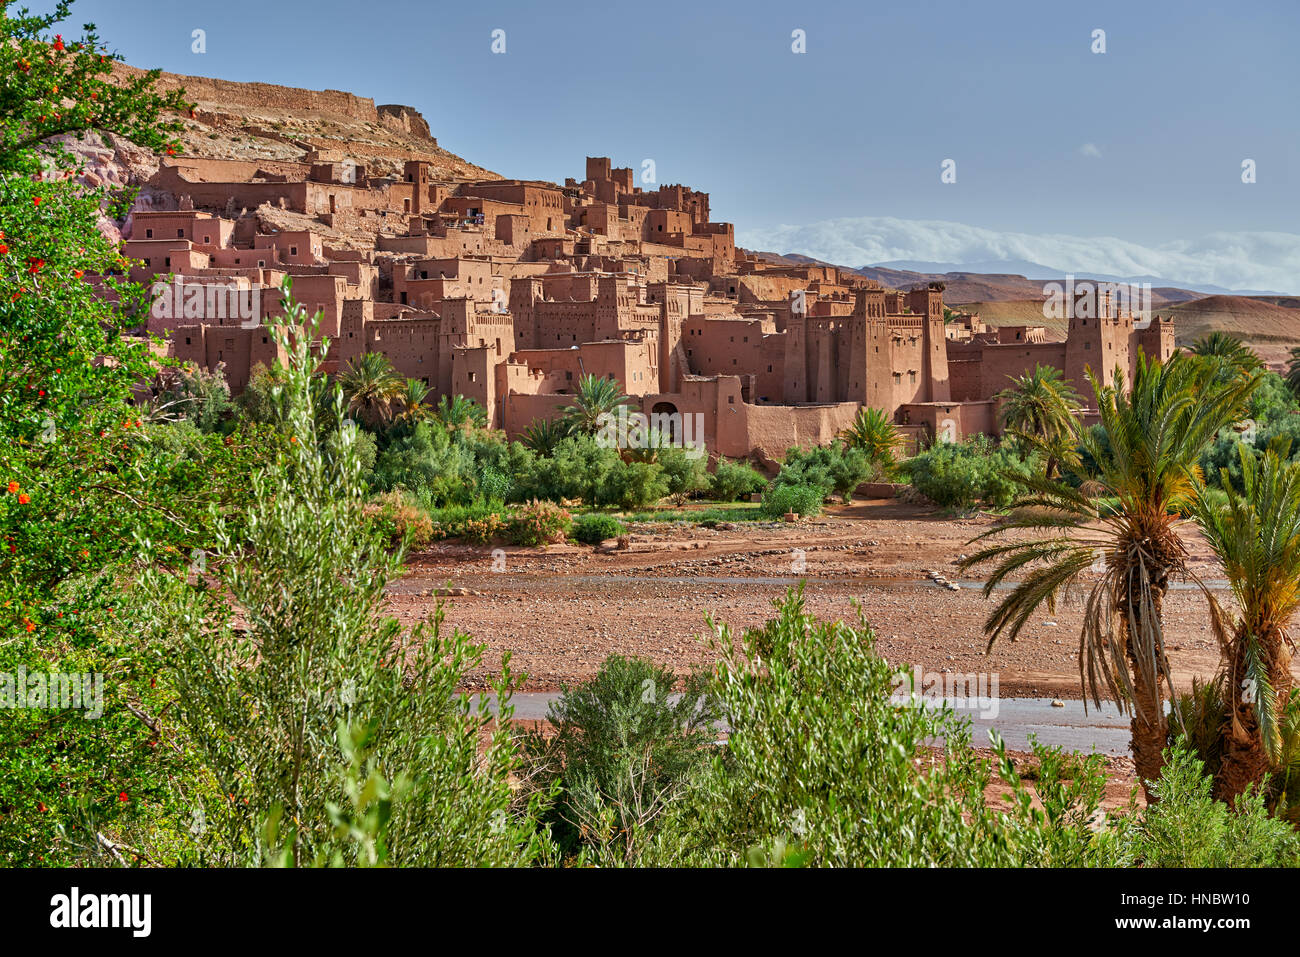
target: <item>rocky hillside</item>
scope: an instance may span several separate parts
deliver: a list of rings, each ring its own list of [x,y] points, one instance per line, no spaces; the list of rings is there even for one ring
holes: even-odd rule
[[[396,175],[407,157],[426,160],[436,166],[435,174],[446,181],[491,179],[500,177],[440,147],[420,112],[403,105],[376,105],[372,99],[334,90],[317,91],[257,83],[248,83],[164,73],[158,85],[163,89],[184,88],[187,98],[196,103],[195,116],[185,118],[186,128],[181,138],[187,155],[210,158],[300,161],[310,151],[336,152],[363,162],[371,175]],[[128,66],[117,67],[124,75],[142,72]]]

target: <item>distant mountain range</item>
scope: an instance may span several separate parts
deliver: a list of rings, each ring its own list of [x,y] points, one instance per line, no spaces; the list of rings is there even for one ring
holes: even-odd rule
[[[962,263],[948,263],[907,260],[896,260],[860,267],[860,271],[875,269],[928,274],[976,274],[1015,275],[1031,280],[1045,281],[1060,280],[1065,274],[1062,270],[1025,260],[1008,260]],[[1181,288],[1206,295],[1279,296],[1284,294],[1268,290],[1233,290],[1211,284],[1191,283],[1151,275],[1121,276],[1098,273],[1075,273],[1075,279],[1142,284],[1149,283],[1155,288]]]
[[[1075,280],[1152,283],[1152,310],[1175,319],[1178,343],[1185,345],[1211,331],[1223,331],[1245,340],[1273,369],[1282,369],[1292,346],[1300,345],[1300,296],[1272,293],[1217,292],[1217,287],[1200,287],[1171,283],[1158,277],[1117,277],[1100,274],[1077,274]],[[1052,335],[1064,336],[1066,322],[1043,317],[1044,282],[1064,280],[1062,273],[1032,262],[1004,261],[963,264],[897,261],[860,267],[839,267],[844,271],[880,282],[884,287],[903,290],[933,281],[945,283],[944,303],[978,312],[984,320],[994,325],[1044,325]],[[786,264],[837,265],[797,254],[759,253],[761,257]]]
[[[878,281],[887,288],[907,289],[915,285],[936,281],[945,283],[945,301],[954,304],[1033,300],[1043,301],[1043,285],[1045,281],[1064,281],[1064,275],[1031,263],[1018,264],[1034,267],[1032,277],[1010,269],[1014,262],[972,264],[989,268],[944,268],[954,264],[900,262],[858,267],[838,266],[844,271]],[[1200,298],[1209,293],[1158,281],[1152,282],[1152,304],[1155,309]],[[832,266],[837,265],[798,254],[779,254],[760,252],[759,256],[784,263]],[[1111,282],[1148,280],[1119,279],[1099,274],[1079,274],[1074,279]],[[912,269],[905,266],[932,267]]]

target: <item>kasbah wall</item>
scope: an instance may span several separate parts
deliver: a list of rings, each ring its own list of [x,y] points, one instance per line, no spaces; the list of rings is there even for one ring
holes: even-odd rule
[[[385,354],[403,376],[422,380],[437,398],[460,392],[485,406],[491,424],[514,436],[566,406],[586,374],[614,378],[640,411],[702,416],[709,453],[773,464],[790,448],[829,443],[865,405],[882,409],[914,444],[997,432],[996,392],[1039,363],[1061,368],[1085,396],[1084,369],[1132,371],[1139,348],[1164,360],[1174,351],[1171,321],[1134,315],[1102,296],[1079,301],[1065,341],[1049,341],[1043,329],[991,329],[970,316],[958,327],[946,320],[942,285],[896,291],[834,267],[782,265],[735,248],[733,225],[709,221],[709,194],[681,186],[636,187],[631,168],[614,168],[607,157],[587,157],[582,181],[450,180],[414,152],[397,175],[377,176],[344,154],[306,151],[298,162],[162,158],[146,205],[131,215],[126,252],[137,280],[248,291],[263,316],[279,311],[277,284],[290,275],[297,295],[325,314],[324,334],[333,340],[325,372],[334,373],[365,350]],[[221,296],[196,296],[197,302],[173,303],[149,320],[149,332],[166,335],[172,355],[224,373],[234,391],[244,388],[257,366],[277,359],[265,329],[223,307]],[[351,95],[183,77],[189,97],[242,106],[291,106],[375,121],[382,115],[423,136],[427,130],[417,113]]]

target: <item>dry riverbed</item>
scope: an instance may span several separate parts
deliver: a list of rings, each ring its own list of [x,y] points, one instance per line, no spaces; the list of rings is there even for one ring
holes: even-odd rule
[[[1001,641],[988,653],[981,626],[993,606],[972,574],[960,574],[953,563],[974,550],[969,539],[993,526],[994,516],[950,517],[926,508],[889,501],[869,501],[832,509],[823,518],[795,523],[734,523],[712,528],[680,524],[637,525],[627,549],[605,553],[571,544],[535,549],[503,548],[494,559],[492,549],[445,542],[411,558],[406,576],[390,588],[393,613],[409,622],[429,614],[442,599],[448,625],[462,628],[490,647],[484,673],[470,676],[475,687],[498,667],[502,651],[513,651],[513,667],[528,673],[527,690],[547,691],[590,677],[610,653],[643,655],[681,671],[708,661],[706,614],[737,629],[759,625],[773,615],[772,603],[802,579],[809,611],[824,618],[855,618],[855,602],[878,635],[878,650],[891,661],[919,666],[928,671],[997,674],[1001,696],[1079,698],[1078,643],[1082,607],[1078,597],[1064,602],[1053,616],[1041,610],[1016,642]],[[1210,676],[1219,662],[1200,591],[1189,585],[1174,588],[1164,607],[1176,683],[1185,688],[1193,675]],[[1208,581],[1221,574],[1200,538],[1188,528],[1193,570]],[[959,584],[955,591],[926,579],[930,571]],[[439,599],[437,592],[450,586],[453,595]]]

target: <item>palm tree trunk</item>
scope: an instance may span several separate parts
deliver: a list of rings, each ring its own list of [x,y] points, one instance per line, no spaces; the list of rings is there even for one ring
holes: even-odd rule
[[[1215,793],[1218,798],[1231,804],[1251,786],[1261,783],[1270,770],[1271,762],[1263,740],[1257,710],[1260,704],[1246,676],[1246,648],[1250,637],[1247,628],[1239,627],[1234,637],[1228,675],[1229,679],[1225,692],[1227,713],[1222,733],[1222,761],[1215,780]],[[1287,701],[1291,690],[1290,655],[1279,632],[1271,630],[1259,635],[1258,644],[1277,701],[1282,705]]]
[[[1134,688],[1133,717],[1131,721],[1131,733],[1136,772],[1142,784],[1148,805],[1156,803],[1157,799],[1153,791],[1153,783],[1159,778],[1164,761],[1164,751],[1167,746],[1168,734],[1168,722],[1164,712],[1163,679],[1158,678],[1153,688],[1137,668],[1133,668]]]
[[[1124,632],[1127,643],[1126,650],[1133,682],[1131,734],[1136,773],[1142,784],[1148,805],[1156,803],[1158,799],[1153,786],[1160,776],[1168,740],[1168,720],[1164,710],[1165,696],[1165,682],[1158,669],[1153,683],[1147,679],[1144,669],[1138,666],[1135,644],[1127,626],[1127,609],[1121,608],[1120,613],[1125,624]],[[1152,582],[1152,601],[1158,625],[1162,615],[1164,588]],[[1136,609],[1135,618],[1140,631],[1144,626],[1142,604],[1137,594],[1129,594]]]

